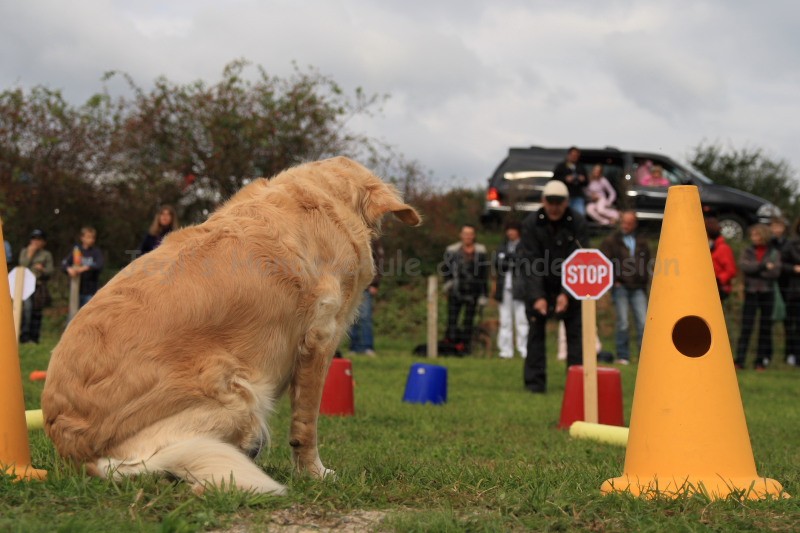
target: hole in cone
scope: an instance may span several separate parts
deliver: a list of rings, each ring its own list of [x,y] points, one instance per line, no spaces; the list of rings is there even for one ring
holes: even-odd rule
[[[677,350],[685,356],[694,358],[703,356],[709,351],[711,344],[711,334],[710,329],[706,321],[697,316],[687,316],[678,320],[673,328],[672,337],[673,342]]]

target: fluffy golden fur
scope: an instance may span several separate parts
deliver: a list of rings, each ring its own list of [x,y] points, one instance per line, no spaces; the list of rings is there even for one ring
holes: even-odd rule
[[[266,419],[279,395],[289,390],[292,410],[290,441],[295,468],[322,478],[327,472],[317,453],[317,421],[322,389],[330,360],[348,325],[353,321],[361,295],[374,276],[370,244],[384,214],[391,212],[406,224],[417,225],[421,220],[414,209],[403,203],[397,191],[362,166],[344,157],[293,167],[270,180],[260,179],[246,186],[202,224],[171,233],[156,250],[132,262],[112,280],[74,317],[51,356],[42,401],[46,432],[62,456],[86,467],[88,472],[103,477],[161,470],[186,479],[200,491],[208,483],[282,495],[286,489],[259,469],[246,455],[255,456],[268,439]]]

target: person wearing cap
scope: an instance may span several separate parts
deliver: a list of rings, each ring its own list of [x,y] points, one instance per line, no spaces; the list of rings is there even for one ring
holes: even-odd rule
[[[36,285],[34,293],[23,302],[23,314],[20,332],[20,343],[32,342],[39,343],[43,308],[49,305],[49,293],[47,287],[47,281],[54,271],[53,255],[45,249],[46,243],[46,235],[42,230],[36,229],[31,234],[28,246],[22,249],[19,255],[19,265],[31,270],[36,278]]]
[[[551,180],[546,184],[542,196],[542,207],[529,215],[523,220],[521,241],[518,250],[521,274],[524,280],[526,305],[530,326],[524,372],[524,386],[533,393],[545,393],[547,384],[546,365],[545,328],[547,318],[555,317],[564,321],[567,335],[567,366],[582,364],[581,319],[581,305],[561,286],[561,265],[571,253],[588,243],[585,219],[568,205],[569,191],[563,181]]]
[[[556,165],[553,171],[553,179],[563,182],[567,187],[569,195],[569,204],[573,212],[585,216],[585,189],[588,183],[585,168],[579,163],[580,155],[580,150],[574,146],[569,148],[565,160]]]

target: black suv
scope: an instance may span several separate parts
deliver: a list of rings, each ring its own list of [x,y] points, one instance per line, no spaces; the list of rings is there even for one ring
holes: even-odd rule
[[[698,186],[704,213],[718,216],[725,239],[741,239],[748,225],[758,222],[768,222],[771,217],[781,215],[780,209],[765,199],[729,187],[718,185],[695,169],[678,163],[663,155],[652,153],[625,151],[610,147],[599,149],[581,148],[580,162],[589,176],[593,165],[603,164],[603,173],[619,194],[616,203],[617,208],[635,210],[640,221],[662,221],[667,193],[667,187],[641,185],[640,178],[654,165],[662,166],[664,175],[672,185],[687,184]],[[546,182],[552,178],[554,167],[566,157],[568,148],[546,148],[534,146],[529,148],[511,148],[508,155],[490,178],[483,218],[484,223],[499,223],[510,211],[533,211],[539,209],[541,192]]]

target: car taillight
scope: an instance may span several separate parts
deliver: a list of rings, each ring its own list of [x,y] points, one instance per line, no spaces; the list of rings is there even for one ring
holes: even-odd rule
[[[490,187],[487,192],[487,193],[486,197],[487,201],[499,201],[500,197],[498,191],[495,187]]]

